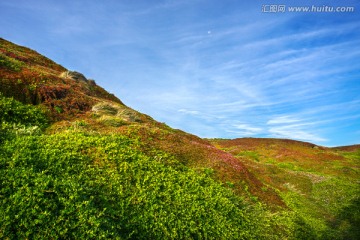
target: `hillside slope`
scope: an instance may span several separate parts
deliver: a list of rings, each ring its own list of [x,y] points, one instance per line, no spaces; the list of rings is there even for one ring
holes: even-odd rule
[[[339,239],[357,239],[360,233],[360,190],[359,186],[360,174],[360,149],[358,145],[335,148],[327,148],[304,142],[282,139],[275,139],[243,138],[230,140],[222,139],[215,139],[211,140],[214,145],[238,158],[249,170],[267,186],[277,189],[288,206],[297,212],[303,219],[307,219],[310,228],[326,228],[326,224],[332,227],[327,231],[335,231],[334,235]]]
[[[145,150],[149,152],[155,149],[161,150],[175,156],[188,166],[201,169],[208,168],[215,169],[214,176],[224,182],[233,182],[236,186],[235,191],[244,195],[242,184],[248,185],[251,193],[263,199],[270,204],[283,206],[282,202],[275,192],[264,193],[261,189],[262,185],[239,161],[230,155],[215,148],[207,141],[181,131],[172,129],[164,124],[157,122],[147,115],[138,112],[126,106],[117,98],[96,84],[94,80],[89,80],[80,73],[70,71],[30,49],[13,44],[0,38],[0,56],[1,60],[0,83],[1,91],[5,96],[12,97],[22,102],[41,106],[47,110],[49,116],[54,123],[48,131],[53,133],[63,131],[76,125],[78,121],[82,121],[83,129],[104,133],[117,133],[126,134],[130,137],[141,138]]]
[[[95,81],[86,79],[83,75],[78,73],[69,71],[63,67],[49,59],[28,48],[19,46],[0,38],[0,88],[5,97],[12,97],[24,103],[36,105],[41,104],[49,110],[49,114],[54,121],[62,119],[68,119],[82,113],[89,111],[93,105],[101,99],[106,99],[122,104],[120,100],[96,84]]]
[[[359,180],[359,151],[345,152],[345,148],[329,149],[308,143],[275,139],[238,139],[232,140],[204,139],[170,127],[128,107],[117,98],[80,73],[71,71],[30,49],[0,38],[0,202],[0,238],[97,238],[144,239],[208,239],[355,239],[359,219],[357,209],[359,196],[356,187]]]

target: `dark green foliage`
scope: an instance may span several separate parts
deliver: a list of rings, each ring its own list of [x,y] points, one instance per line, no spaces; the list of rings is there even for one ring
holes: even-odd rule
[[[93,238],[150,239],[200,239],[204,238],[227,239],[239,239],[260,236],[259,224],[247,209],[247,205],[230,191],[215,182],[205,174],[200,174],[190,169],[167,166],[162,163],[167,156],[159,153],[155,159],[147,157],[137,150],[137,142],[122,136],[107,136],[87,135],[80,133],[67,133],[63,134],[19,137],[13,141],[7,141],[0,151],[0,238],[37,238],[56,239],[60,238],[89,239]]]
[[[12,98],[6,98],[0,94],[0,143],[7,138],[11,138],[18,135],[31,135],[40,133],[42,129],[46,127],[48,123],[47,118],[41,109],[31,105],[25,105],[17,101]]]
[[[348,205],[339,211],[335,225],[336,228],[340,228],[341,231],[342,229],[342,238],[345,239],[358,239],[360,235],[360,194],[358,194],[356,198],[351,201]]]
[[[38,126],[42,128],[45,127],[48,121],[42,110],[38,108],[31,105],[25,105],[22,103],[11,98],[3,97],[0,92],[0,122],[4,122],[24,125],[25,126]]]

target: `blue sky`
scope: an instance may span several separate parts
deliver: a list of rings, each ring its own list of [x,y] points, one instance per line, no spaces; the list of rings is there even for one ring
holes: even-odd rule
[[[214,138],[265,137],[288,138],[311,142],[325,146],[334,146],[360,143],[360,2],[351,0],[306,1],[288,0],[284,1],[272,0],[253,1],[209,0],[139,0],[67,1],[14,0],[0,2],[0,36],[15,43],[32,48],[52,59],[69,69],[81,72],[118,97],[127,105],[173,127],[204,137]],[[355,12],[290,12],[288,7],[313,6],[354,7]],[[285,5],[287,11],[270,13],[261,11],[277,4]]]

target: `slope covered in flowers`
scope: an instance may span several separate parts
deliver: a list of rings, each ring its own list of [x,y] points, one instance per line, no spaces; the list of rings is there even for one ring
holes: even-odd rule
[[[335,148],[326,148],[309,143],[282,139],[268,139],[244,138],[230,140],[220,139],[212,140],[213,144],[236,157],[259,179],[266,185],[277,190],[285,201],[286,205],[300,216],[308,226],[316,232],[328,232],[335,239],[357,239],[360,229],[360,197],[359,184],[360,174],[359,170],[360,158],[360,145]],[[325,238],[326,235],[321,235],[317,238]]]
[[[356,239],[359,224],[359,194],[357,190],[359,154],[355,147],[351,147],[352,152],[345,152],[347,148],[329,149],[310,144],[288,140],[265,139],[207,140],[172,128],[126,106],[117,98],[80,73],[70,71],[32,50],[0,38],[0,239],[59,238],[177,239]]]

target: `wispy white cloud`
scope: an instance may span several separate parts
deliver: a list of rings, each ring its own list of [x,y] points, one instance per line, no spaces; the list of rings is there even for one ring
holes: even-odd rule
[[[278,116],[280,117],[276,117],[271,119],[267,121],[267,125],[281,124],[285,124],[294,123],[300,122],[300,120],[298,119],[293,118],[290,116]]]
[[[271,137],[275,137],[295,139],[300,140],[314,142],[325,142],[328,140],[315,133],[319,132],[316,129],[319,125],[320,122],[313,121],[300,119],[296,117],[286,115],[284,116],[276,116],[267,121],[266,126],[267,124],[267,130]]]
[[[325,142],[329,140],[316,135],[305,130],[289,125],[290,126],[271,127],[269,130],[270,136],[273,137],[280,138],[293,139],[305,141],[314,142]]]
[[[178,109],[178,112],[191,115],[199,115],[199,111],[191,110],[184,109],[180,109],[179,111]]]
[[[228,132],[237,134],[245,136],[251,136],[256,135],[263,132],[265,130],[261,128],[253,126],[249,124],[240,123],[236,123],[229,126],[231,128],[226,130]]]

